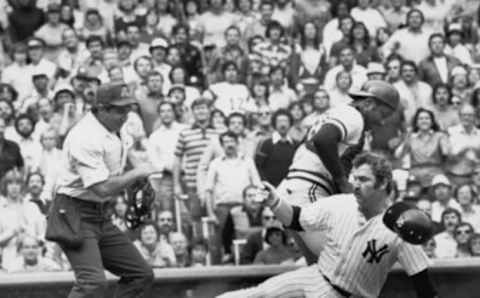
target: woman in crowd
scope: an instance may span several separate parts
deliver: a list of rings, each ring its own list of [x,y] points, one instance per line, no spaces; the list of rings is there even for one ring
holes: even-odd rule
[[[162,32],[158,27],[159,18],[155,10],[148,10],[145,16],[145,26],[141,32],[141,34],[140,41],[145,43],[150,44],[153,39],[157,37],[164,37]]]
[[[314,22],[310,21],[304,24],[300,32],[300,47],[292,56],[290,60],[290,82],[292,86],[296,86],[299,81],[303,79],[312,78],[312,77],[319,81],[323,81],[326,73],[328,69],[326,51],[322,46],[319,31]]]
[[[466,222],[462,222],[455,227],[454,233],[457,244],[455,257],[457,258],[461,258],[470,257],[471,255],[468,244],[469,244],[469,239],[474,232],[474,230],[471,224]]]
[[[449,153],[449,147],[447,135],[440,131],[433,112],[420,107],[414,115],[412,123],[412,132],[405,137],[404,142],[395,150],[395,157],[401,159],[407,154],[410,160],[410,170],[411,174],[418,178],[424,187],[429,186],[433,177],[444,172],[443,167],[443,162],[445,158]]]
[[[480,231],[480,207],[477,200],[475,191],[474,190],[473,185],[469,184],[461,184],[456,188],[454,192],[454,196],[461,208],[460,211],[462,216],[462,220],[472,225],[475,231]]]
[[[228,130],[227,125],[227,120],[225,115],[222,111],[218,109],[214,109],[211,113],[210,120],[210,125],[220,134]]]
[[[2,268],[8,267],[10,262],[15,259],[17,252],[17,248],[16,244],[21,236],[27,234],[40,239],[44,238],[45,228],[45,218],[36,204],[32,202],[24,200],[24,194],[23,190],[24,184],[23,178],[20,172],[13,170],[5,174],[0,184],[0,189],[2,197],[0,197],[0,247],[2,251]]]
[[[305,115],[304,111],[300,102],[294,102],[289,106],[288,110],[292,116],[293,122],[289,132],[289,136],[295,141],[299,143],[302,142],[306,135],[307,131],[307,129],[303,126],[302,125],[302,120],[304,119]]]
[[[125,216],[127,209],[127,203],[126,199],[124,195],[118,195],[115,200],[113,206],[113,213],[111,218],[114,225],[120,229],[120,230],[125,232],[128,228],[127,227]]]
[[[134,241],[134,244],[142,255],[147,261],[151,266],[158,268],[167,267],[171,267],[176,266],[175,254],[172,247],[165,241],[159,241],[159,234],[158,227],[152,222],[148,222],[143,225],[140,229],[140,236],[138,240]]]
[[[444,83],[440,83],[433,87],[432,98],[433,105],[432,109],[435,115],[441,130],[446,131],[450,127],[459,124],[460,122],[458,111],[453,105],[452,100],[452,93],[451,89],[449,85]]]
[[[369,33],[364,23],[360,22],[356,22],[351,30],[350,37],[349,45],[355,50],[355,58],[357,63],[362,66],[367,67],[368,63],[374,61],[380,61],[379,51],[378,51],[377,47],[372,45],[370,38]]]

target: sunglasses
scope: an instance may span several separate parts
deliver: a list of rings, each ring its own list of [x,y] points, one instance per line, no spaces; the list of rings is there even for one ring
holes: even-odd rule
[[[258,115],[263,116],[268,116],[272,113],[268,112],[259,112]]]
[[[171,222],[174,220],[171,218],[159,218],[159,221],[162,222]]]
[[[456,234],[470,234],[473,232],[470,230],[458,230],[457,229]]]

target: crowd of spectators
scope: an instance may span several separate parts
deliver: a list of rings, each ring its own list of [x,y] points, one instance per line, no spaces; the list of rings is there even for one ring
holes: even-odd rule
[[[395,167],[395,199],[413,202],[435,221],[436,234],[424,247],[430,258],[480,257],[480,8],[477,0],[122,0],[0,0],[0,236],[1,270],[6,272],[70,270],[68,262],[57,245],[44,240],[45,218],[54,193],[63,140],[71,127],[88,112],[94,103],[97,86],[109,82],[126,82],[138,101],[119,135],[127,147],[130,166],[147,159],[163,171],[151,179],[156,196],[151,220],[135,231],[128,230],[125,220],[127,202],[124,193],[112,198],[111,217],[116,226],[127,233],[141,253],[153,267],[184,267],[217,264],[305,264],[293,237],[277,221],[272,211],[258,200],[257,189],[264,179],[277,186],[286,175],[296,149],[310,128],[333,107],[351,102],[348,91],[360,88],[369,79],[387,80],[399,91],[402,107],[393,115],[365,133],[364,149],[381,152],[390,157]]]

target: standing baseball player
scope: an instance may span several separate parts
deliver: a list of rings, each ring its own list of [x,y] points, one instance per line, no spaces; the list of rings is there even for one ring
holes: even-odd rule
[[[378,296],[394,263],[398,261],[413,280],[418,297],[425,298],[436,298],[436,293],[430,281],[427,270],[428,260],[421,246],[408,243],[403,239],[416,243],[427,240],[431,235],[431,230],[426,233],[420,229],[408,228],[414,225],[418,226],[422,224],[430,229],[430,222],[420,210],[398,209],[401,204],[397,204],[388,209],[392,184],[391,165],[383,156],[370,153],[364,153],[354,158],[351,179],[354,190],[354,194],[339,194],[317,201],[307,208],[291,205],[276,192],[271,185],[265,184],[270,193],[265,202],[271,207],[278,219],[294,230],[319,231],[325,233],[327,240],[319,257],[317,264],[273,277],[256,287],[223,294],[220,298],[289,297],[326,298],[359,297],[373,298]]]
[[[71,129],[64,142],[61,174],[57,183],[56,195],[48,216],[47,231],[46,238],[59,244],[69,261],[75,274],[76,281],[68,297],[72,298],[89,297],[104,297],[107,289],[105,269],[120,277],[115,297],[148,297],[153,280],[153,273],[151,268],[128,238],[126,234],[122,232],[111,222],[107,204],[125,188],[138,180],[146,177],[155,172],[150,164],[145,163],[129,171],[124,172],[127,155],[127,148],[119,136],[120,129],[127,119],[127,115],[135,101],[130,95],[126,84],[106,84],[99,87],[95,106]]]
[[[347,179],[351,161],[357,152],[361,151],[363,144],[362,136],[365,130],[393,114],[399,105],[399,94],[393,86],[383,81],[367,81],[360,92],[350,94],[354,101],[351,105],[339,105],[325,112],[325,116],[311,128],[304,143],[298,148],[295,154],[287,176],[278,187],[278,193],[292,204],[302,207],[308,206],[320,198],[339,193],[351,193],[351,186]],[[325,240],[320,233],[302,233],[298,233],[302,239],[296,238],[309,264],[315,262]],[[319,93],[324,94],[320,89]]]

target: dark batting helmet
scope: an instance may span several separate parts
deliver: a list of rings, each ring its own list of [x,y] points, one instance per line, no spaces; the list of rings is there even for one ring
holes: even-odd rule
[[[425,243],[433,236],[434,228],[433,223],[426,213],[409,204],[402,202],[398,202],[389,207],[383,217],[384,224],[391,230],[399,235],[406,242],[417,245]]]
[[[395,110],[399,107],[400,97],[398,91],[390,84],[384,81],[376,80],[370,80],[365,83],[359,91],[353,91],[348,94],[355,100],[359,100],[371,97],[379,101]]]

